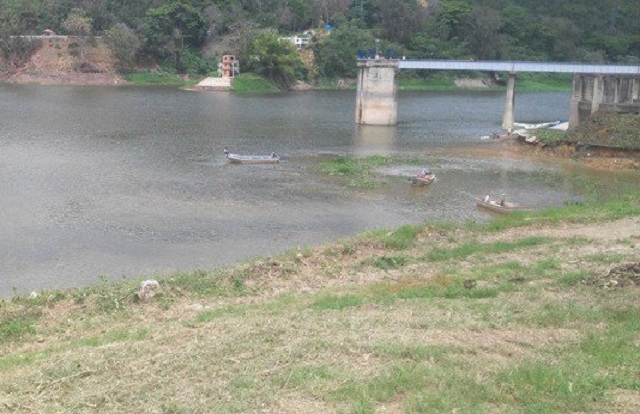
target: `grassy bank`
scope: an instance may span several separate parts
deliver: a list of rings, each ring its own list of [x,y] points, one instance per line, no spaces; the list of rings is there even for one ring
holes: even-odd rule
[[[399,76],[399,89],[406,91],[441,91],[464,90],[506,90],[506,85],[498,85],[490,86],[484,85],[472,86],[484,80],[488,81],[490,77],[485,73],[480,72],[474,73],[469,73],[464,75],[458,72],[435,72],[426,78],[408,74]],[[517,75],[516,82],[516,90],[519,92],[570,92],[572,87],[572,76],[563,74],[531,74],[523,73]],[[458,86],[455,82],[461,79],[466,80],[471,80],[470,86]],[[506,82],[506,74],[501,74],[502,79]]]
[[[506,90],[506,86],[456,86],[456,80],[462,77],[456,73],[440,72],[426,78],[411,76],[400,76],[398,82],[399,91],[442,91],[465,90]],[[557,75],[519,74],[516,87],[518,92],[567,92],[571,91],[572,80],[571,76]],[[246,73],[235,78],[232,91],[240,93],[268,93],[279,92],[278,88],[272,83],[257,75]],[[321,78],[314,81],[313,90],[356,90],[357,83],[355,79],[327,79]],[[479,81],[488,77],[483,73],[473,73],[467,78]]]
[[[234,80],[232,86],[232,90],[237,93],[275,93],[280,92],[277,86],[261,77],[250,73],[237,75]]]
[[[542,130],[536,132],[536,136],[540,139],[541,144],[545,146],[552,147],[567,143],[578,145],[588,145],[615,148],[623,150],[640,151],[640,134],[638,134],[640,127],[640,115],[636,114],[623,114],[602,112],[595,114],[572,131]]]
[[[443,91],[466,90],[476,91],[498,90],[506,90],[506,86],[495,85],[491,86],[485,85],[480,82],[489,79],[486,73],[471,73],[465,76],[455,72],[436,72],[427,77],[421,77],[410,74],[400,74],[398,81],[398,87],[400,91]],[[519,74],[517,78],[516,88],[518,92],[570,92],[572,87],[572,76],[561,75]],[[356,79],[350,80],[320,79],[314,84],[314,89],[321,90],[356,90]],[[457,86],[456,81],[460,79],[469,80],[469,86]]]
[[[276,257],[255,259],[227,269],[160,276],[158,294],[149,301],[136,300],[136,281],[98,285],[91,288],[43,293],[35,298],[16,297],[0,306],[0,385],[2,406],[10,412],[99,412],[226,413],[273,412],[283,413],[474,412],[483,413],[634,412],[640,400],[638,339],[640,335],[639,292],[633,274],[619,269],[638,259],[640,196],[630,195],[606,204],[574,205],[533,214],[503,217],[484,224],[470,223],[462,225],[428,223],[385,231],[376,231],[315,248],[299,248]]]
[[[184,87],[193,85],[196,82],[186,80],[175,74],[164,72],[137,72],[128,74],[124,77],[126,81],[135,86],[171,86]]]

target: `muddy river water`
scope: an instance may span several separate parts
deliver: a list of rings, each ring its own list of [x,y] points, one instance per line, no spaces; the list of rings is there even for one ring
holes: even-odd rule
[[[354,124],[355,92],[310,92],[263,96],[189,92],[166,88],[17,86],[1,85],[0,90],[0,298],[32,291],[90,285],[104,278],[111,280],[218,267],[257,256],[263,256],[343,238],[367,230],[431,221],[487,220],[488,216],[474,207],[473,198],[485,192],[504,193],[524,203],[547,207],[583,197],[579,181],[599,180],[587,172],[512,159],[486,159],[464,155],[464,148],[493,144],[479,137],[499,128],[505,98],[501,92],[400,93],[398,123],[396,127],[362,127]],[[408,184],[407,177],[419,170],[415,164],[395,164],[377,172],[386,184],[374,189],[352,188],[345,181],[316,172],[319,162],[338,155],[383,155],[397,158],[420,159],[437,174],[439,180],[428,188],[418,189]],[[570,96],[563,93],[517,94],[516,119],[521,122],[567,120]],[[283,161],[273,165],[230,165],[221,153],[225,145],[233,152],[251,154],[279,153]]]

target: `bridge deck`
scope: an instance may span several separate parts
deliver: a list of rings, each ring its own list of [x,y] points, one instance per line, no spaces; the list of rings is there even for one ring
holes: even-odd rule
[[[575,63],[545,62],[505,61],[466,61],[444,60],[398,60],[398,65],[399,69],[426,69],[449,70],[474,70],[504,72],[536,72],[559,73],[607,74],[621,74],[640,75],[640,66],[636,65],[626,65]]]

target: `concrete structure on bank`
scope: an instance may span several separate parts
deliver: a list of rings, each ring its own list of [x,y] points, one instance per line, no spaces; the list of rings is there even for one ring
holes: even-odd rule
[[[574,74],[572,99],[569,123],[569,128],[574,128],[593,114],[597,112],[640,113],[640,76],[623,75]]]
[[[502,124],[503,131],[512,130],[514,123],[515,93],[516,72],[574,73],[574,84],[571,107],[570,127],[574,127],[588,116],[598,111],[639,112],[638,87],[640,83],[640,66],[542,62],[470,61],[454,61],[436,60],[422,61],[387,59],[382,59],[377,57],[373,59],[361,59],[357,60],[358,72],[356,111],[355,123],[373,125],[395,125],[397,121],[397,74],[400,69],[461,70],[503,72],[508,72],[506,101]]]
[[[191,88],[191,90],[206,91],[206,90],[217,91],[230,91],[232,87],[232,83],[236,75],[239,74],[239,61],[232,55],[224,55],[218,65],[218,73],[219,77],[207,77],[195,86]]]
[[[398,60],[391,60],[374,59],[372,60],[359,60],[357,64],[358,68],[358,73],[356,107],[355,121],[359,124],[372,125],[395,125],[397,122],[397,82]]]

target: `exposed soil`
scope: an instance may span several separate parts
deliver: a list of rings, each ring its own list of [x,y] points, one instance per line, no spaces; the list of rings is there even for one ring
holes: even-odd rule
[[[575,161],[587,166],[599,169],[619,170],[620,169],[640,169],[640,155],[636,152],[617,150],[607,150],[603,149],[597,150],[593,150],[585,152],[573,145],[567,144],[560,145],[556,147],[544,147],[533,145],[516,143],[512,143],[515,151],[528,155],[540,157],[568,159]]]
[[[640,170],[640,153],[617,150],[607,151],[603,150],[584,153],[572,145],[566,144],[555,147],[545,147],[525,143],[521,143],[514,139],[502,139],[489,147],[485,145],[471,148],[447,149],[447,152],[458,153],[462,156],[472,154],[477,157],[501,159],[506,157],[514,159],[531,159],[543,161],[571,161],[595,169],[618,170]]]
[[[8,83],[21,84],[60,85],[120,85],[127,83],[118,73],[115,68],[115,60],[109,48],[100,42],[94,45],[86,45],[84,57],[81,57],[79,52],[69,45],[78,44],[70,37],[67,38],[44,39],[42,47],[32,55],[30,59],[25,65],[0,74],[0,80]]]

